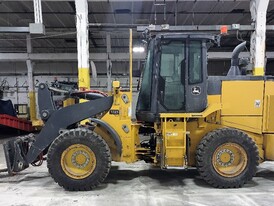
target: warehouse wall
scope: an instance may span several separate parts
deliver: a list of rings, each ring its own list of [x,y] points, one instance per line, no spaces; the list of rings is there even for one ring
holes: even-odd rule
[[[28,94],[27,78],[24,74],[24,76],[20,76],[16,75],[18,76],[1,76],[0,79],[4,87],[4,99],[11,99],[14,104],[20,103],[24,103],[23,104],[28,102],[27,94]],[[55,81],[56,80],[60,81],[77,82],[77,77],[76,75],[64,76],[58,75],[54,75],[48,76],[42,75],[40,76],[36,76],[34,77],[34,81],[36,84],[36,91],[39,84],[40,83],[50,83]],[[91,79],[91,82],[92,88],[106,92],[107,82],[107,78],[105,77],[98,77],[97,82],[97,83]],[[128,88],[129,86],[129,81],[127,77],[113,77],[112,80],[119,80],[121,83],[122,88]],[[139,78],[133,78],[133,81],[134,91],[138,92],[136,88],[138,83]]]
[[[27,70],[26,64],[23,62],[0,62],[0,85],[5,86],[4,99],[11,99],[14,104],[18,104],[19,103],[23,104],[28,103],[28,98],[27,93],[28,93]],[[66,81],[77,82],[77,66],[76,62],[62,62],[57,63],[51,62],[52,63],[44,62],[36,62],[34,68],[34,81],[37,87],[40,82],[46,82],[50,83],[56,80],[61,81]],[[129,83],[127,78],[128,70],[128,62],[113,62],[113,66],[112,71],[113,71],[112,80],[120,80],[122,87],[127,88]],[[98,74],[98,79],[96,83],[92,78],[91,81],[92,88],[101,90],[106,92],[107,80],[105,75],[106,71],[106,62],[95,62]],[[230,66],[230,61],[208,61],[208,71],[209,75],[226,75],[227,72]],[[268,61],[267,68],[268,74],[274,74],[274,61]],[[133,83],[136,92],[138,82],[138,78],[134,78]],[[134,70],[139,70],[138,65],[136,61],[133,65]]]
[[[5,85],[3,100],[10,100],[15,104],[28,104],[29,100],[28,99],[28,93],[27,78],[25,75],[21,76],[15,75],[17,76],[1,76],[0,78],[0,82],[6,82]],[[36,93],[38,84],[42,82],[49,83],[56,81],[54,80],[62,81],[77,82],[77,75],[66,76],[54,75],[48,76],[35,76],[34,81],[35,83],[36,81]],[[98,77],[97,82],[97,83],[92,80],[91,79],[92,88],[95,89],[102,91],[106,91],[107,82],[107,78],[105,77]],[[138,93],[136,88],[139,80],[138,78],[133,78],[134,93],[133,94],[133,107],[132,114],[135,114],[136,100],[137,102]],[[129,86],[129,81],[127,77],[114,77],[113,80],[119,80],[121,83],[122,88],[128,88]],[[39,109],[37,104],[37,111]]]
[[[49,75],[56,74],[76,74],[76,76],[78,71],[77,68],[77,63],[75,62],[36,62],[34,65],[34,74],[37,75],[45,74]],[[16,74],[27,75],[27,67],[25,62],[0,62],[0,75],[11,75]],[[112,72],[114,75],[117,74],[127,74],[128,72],[128,67],[129,63],[127,62],[113,62]],[[95,62],[98,74],[106,74],[106,63],[104,62]],[[133,67],[136,71],[138,68],[138,63],[134,61],[133,66]]]
[[[15,104],[28,104],[28,87],[27,68],[25,62],[14,62],[10,63],[6,62],[2,62],[0,65],[1,72],[0,73],[0,86],[4,87],[4,101],[9,99]],[[36,92],[39,83],[49,83],[53,82],[57,80],[60,81],[77,82],[77,64],[74,62],[52,63],[40,62],[35,64],[34,69],[34,81],[36,88]],[[128,62],[116,63],[114,61],[112,72],[113,70],[112,80],[120,80],[122,88],[129,88],[129,80],[127,75],[128,71]],[[93,89],[97,89],[106,92],[107,90],[107,79],[106,75],[101,75],[106,73],[106,63],[102,62],[97,62],[96,65],[98,73],[97,77],[97,81],[91,78],[91,85]],[[134,96],[134,101],[133,108],[135,108],[135,103],[137,99],[137,87],[139,78],[133,78]],[[137,64],[134,64],[136,69]],[[133,115],[135,112],[133,110]]]
[[[26,64],[23,62],[0,62],[0,86],[5,84],[6,88],[4,95],[6,99],[9,98],[15,103],[24,103],[28,102],[26,95],[28,93],[27,70]],[[34,64],[34,82],[37,87],[40,82],[46,82],[50,83],[56,80],[61,81],[66,81],[77,82],[77,75],[78,71],[76,62],[49,63],[45,62],[39,62]],[[128,72],[128,62],[114,62],[112,70],[112,79],[121,81],[121,85],[124,87],[128,87],[128,80],[127,76]],[[95,63],[97,70],[97,83],[91,78],[91,86],[95,89],[99,89],[106,92],[107,81],[106,76],[102,74],[106,74],[106,63],[102,62]],[[135,87],[138,85],[136,77],[133,82]],[[136,62],[133,66],[137,67]]]

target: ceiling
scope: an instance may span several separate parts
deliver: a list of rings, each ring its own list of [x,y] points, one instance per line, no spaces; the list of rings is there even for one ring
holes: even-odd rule
[[[251,19],[249,9],[249,1],[245,0],[214,0],[208,1],[204,0],[172,1],[136,1],[115,1],[98,0],[94,1],[89,1],[89,23],[103,23],[102,27],[91,26],[89,34],[91,52],[106,52],[106,34],[109,33],[111,37],[112,52],[128,52],[128,47],[129,35],[128,28],[133,28],[134,32],[134,43],[138,42],[141,34],[135,31],[137,25],[161,24],[178,25],[230,25],[234,23],[245,25],[251,25]],[[73,1],[42,1],[43,20],[46,30],[46,36],[31,36],[32,40],[33,52],[38,53],[54,53],[58,52],[67,53],[76,53],[75,7]],[[34,22],[33,1],[24,1],[0,1],[0,27],[25,27]],[[0,52],[18,53],[26,52],[26,34],[18,33],[0,33]],[[230,31],[230,35],[225,37],[222,42],[222,50],[232,50],[234,46],[238,44],[240,39],[250,40],[250,32],[241,32],[237,35]],[[270,0],[267,16],[267,24],[274,24],[274,0]],[[267,50],[274,51],[274,44],[272,40],[274,37],[274,32],[267,32]],[[166,11],[164,13],[164,8],[163,4],[165,4]]]

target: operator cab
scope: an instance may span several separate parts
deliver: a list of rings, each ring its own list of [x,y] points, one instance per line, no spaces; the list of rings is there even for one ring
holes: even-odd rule
[[[136,111],[136,116],[138,121],[149,122],[155,122],[160,113],[181,113],[202,112],[207,106],[207,44],[210,40],[214,41],[214,36],[199,34],[161,34],[152,39],[149,44],[146,63],[143,71],[141,87],[138,99]]]

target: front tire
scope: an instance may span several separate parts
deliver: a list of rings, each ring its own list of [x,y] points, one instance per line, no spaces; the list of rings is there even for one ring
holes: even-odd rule
[[[74,191],[84,191],[93,189],[103,182],[109,172],[111,165],[111,156],[109,147],[101,137],[92,131],[85,129],[74,129],[61,134],[54,140],[49,149],[47,157],[47,165],[50,175],[59,185],[67,190]]]
[[[197,169],[201,176],[206,182],[215,187],[222,188],[238,188],[243,186],[247,181],[251,180],[256,173],[257,166],[259,162],[259,156],[258,149],[254,141],[246,134],[238,130],[234,129],[229,129],[225,128],[223,129],[219,129],[209,133],[204,137],[200,143],[197,148],[196,155]]]

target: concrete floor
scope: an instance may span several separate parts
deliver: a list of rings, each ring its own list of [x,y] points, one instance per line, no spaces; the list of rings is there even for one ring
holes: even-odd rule
[[[159,169],[151,167],[143,162],[139,162],[134,164],[129,165],[122,163],[114,163],[108,177],[103,185],[93,191],[83,192],[70,192],[66,191],[57,185],[48,174],[45,162],[41,167],[31,167],[15,176],[10,177],[5,173],[0,173],[0,205],[24,206],[61,205],[67,206],[74,205],[127,206],[144,206],[148,205],[167,206],[184,206],[182,205],[205,206],[221,205],[224,206],[238,206],[242,205],[247,206],[270,206],[274,205],[274,162],[266,162],[260,165],[256,177],[242,188],[238,189],[229,189],[225,190],[212,188],[199,178],[198,172],[194,169],[186,171],[172,170],[174,171],[163,171]],[[0,144],[0,168],[5,168],[5,163],[2,146]]]

